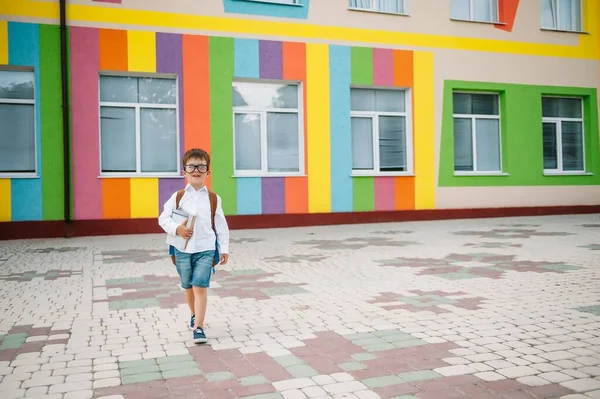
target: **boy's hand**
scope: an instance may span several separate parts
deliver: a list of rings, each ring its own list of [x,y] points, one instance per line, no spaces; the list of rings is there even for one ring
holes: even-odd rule
[[[221,265],[225,265],[228,261],[228,254],[221,254],[220,256],[221,258],[219,264]]]
[[[182,224],[177,227],[176,232],[177,235],[185,239],[189,239],[193,233],[193,229],[188,228],[186,227],[187,221],[187,219],[182,222]]]

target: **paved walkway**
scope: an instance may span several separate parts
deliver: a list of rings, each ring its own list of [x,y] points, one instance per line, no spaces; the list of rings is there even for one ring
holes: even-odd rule
[[[474,220],[304,228],[232,232],[231,263],[217,272],[212,284],[207,319],[208,345],[195,345],[186,324],[189,316],[174,267],[169,263],[163,235],[128,236],[0,242],[0,399],[22,398],[146,398],[335,398],[344,399],[397,398],[571,398],[600,398],[600,215],[579,216]]]

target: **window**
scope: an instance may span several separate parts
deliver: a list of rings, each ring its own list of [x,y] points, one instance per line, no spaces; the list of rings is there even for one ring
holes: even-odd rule
[[[256,82],[234,82],[232,87],[235,158],[235,171],[236,175],[258,176],[263,175],[297,175],[303,173],[303,134],[301,104],[301,88],[299,84]]]
[[[570,31],[582,31],[582,11],[581,0],[541,0],[541,20],[542,28],[547,29]]]
[[[372,11],[389,13],[404,14],[406,13],[406,0],[349,0],[349,7],[352,9],[356,9]]]
[[[501,165],[500,119],[499,112],[499,96],[495,94],[478,94],[454,92],[453,98],[454,144],[454,160],[456,172],[501,172]]]
[[[498,22],[498,0],[450,0],[451,10],[451,19],[484,22]]]
[[[179,167],[178,100],[177,82],[175,78],[122,76],[100,76],[100,126],[101,170],[103,174],[130,175],[142,174],[157,175],[170,175],[177,174]]]
[[[353,174],[397,174],[401,172],[412,173],[412,140],[410,124],[410,105],[408,91],[404,90],[366,89],[352,88],[351,93],[351,122]]]
[[[35,103],[34,73],[30,71],[22,71],[0,70],[0,173],[23,174],[36,172]]]
[[[543,146],[544,168],[545,172],[584,172],[585,167],[584,162],[583,119],[583,101],[579,98],[543,97],[542,102],[543,128]]]

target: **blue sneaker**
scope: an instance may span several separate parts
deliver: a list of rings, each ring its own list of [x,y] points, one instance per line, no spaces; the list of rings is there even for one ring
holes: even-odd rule
[[[207,339],[205,334],[202,328],[201,327],[197,327],[193,332],[193,342],[196,343],[203,343],[207,342]]]
[[[189,329],[193,331],[194,329],[195,319],[195,315],[192,315],[190,319],[189,328]]]

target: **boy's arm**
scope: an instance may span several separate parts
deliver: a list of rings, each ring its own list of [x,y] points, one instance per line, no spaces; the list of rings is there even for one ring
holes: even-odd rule
[[[215,227],[218,237],[220,249],[220,252],[224,254],[228,254],[229,244],[229,231],[228,226],[222,207],[222,202],[221,198],[217,195],[217,207],[215,213]]]
[[[175,209],[176,203],[176,193],[174,193],[164,205],[163,210],[158,219],[159,224],[167,234],[175,236],[179,224],[175,222],[172,218],[172,213]]]

